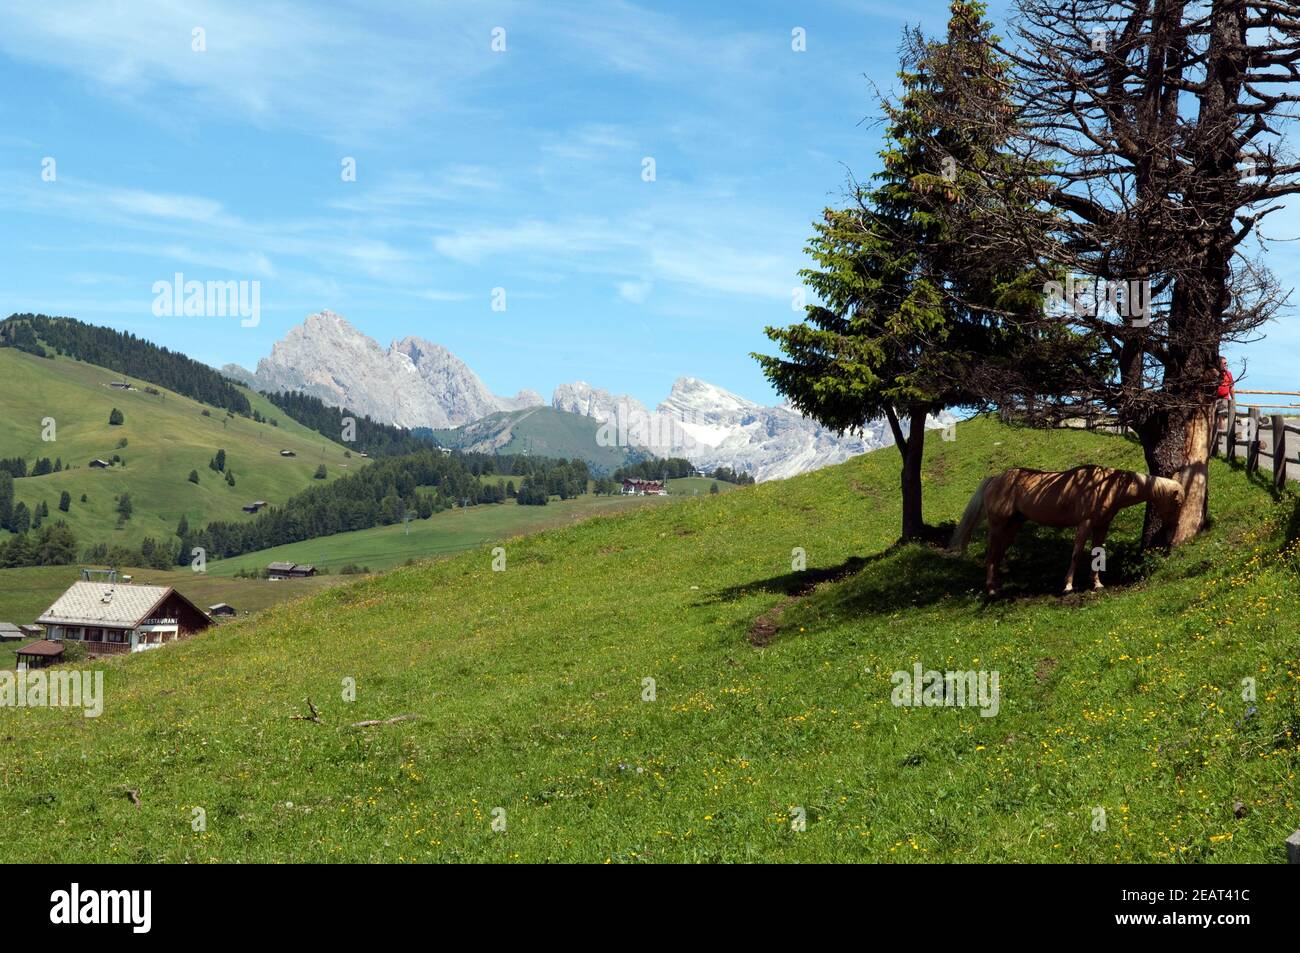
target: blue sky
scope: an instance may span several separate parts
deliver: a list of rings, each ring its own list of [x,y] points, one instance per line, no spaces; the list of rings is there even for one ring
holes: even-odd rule
[[[498,394],[529,387],[548,397],[555,384],[580,379],[657,404],[679,375],[699,376],[754,400],[777,401],[748,352],[769,348],[761,328],[797,319],[790,303],[812,218],[844,193],[846,175],[874,172],[879,137],[870,83],[891,86],[904,22],[941,33],[947,8],[942,2],[698,3],[553,2],[177,3],[71,3],[0,2],[0,209],[5,248],[0,260],[0,310],[65,314],[127,330],[216,365],[231,361],[250,367],[307,314],[328,307],[382,343],[413,334],[450,347]],[[190,280],[259,280],[261,324],[243,328],[236,317],[154,317],[152,285],[180,271]],[[1252,385],[1300,388],[1291,354],[1300,338],[1287,321],[1249,351]],[[1290,287],[1298,270],[1290,250],[1269,258]],[[806,52],[790,48],[795,27],[806,30]],[[493,288],[505,288],[506,311],[491,308]],[[56,160],[54,182],[40,177],[45,156]],[[340,175],[346,157],[356,159],[356,182]],[[505,51],[492,50],[495,28],[505,29]],[[193,29],[202,28],[206,50],[194,51]],[[655,162],[655,181],[642,178],[645,158]]]

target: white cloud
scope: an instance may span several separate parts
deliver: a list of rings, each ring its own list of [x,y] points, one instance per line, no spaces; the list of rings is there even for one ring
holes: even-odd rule
[[[105,93],[136,102],[165,122],[185,118],[170,109],[172,91],[188,91],[196,102],[231,119],[245,119],[261,125],[307,126],[336,135],[381,129],[445,101],[450,91],[496,65],[487,51],[487,15],[444,5],[429,6],[382,2],[319,4],[288,0],[251,4],[141,0],[115,4],[76,0],[48,4],[11,0],[2,4],[5,27],[0,33],[0,50],[13,58],[49,65],[87,78]],[[206,51],[192,50],[192,30],[205,30]]]
[[[553,260],[610,248],[625,243],[627,239],[602,220],[594,219],[549,222],[537,219],[527,219],[510,226],[493,226],[462,229],[434,238],[433,245],[440,254],[462,263],[477,263],[489,258],[516,256]]]
[[[430,207],[474,203],[499,192],[503,189],[502,178],[494,171],[480,165],[452,165],[432,175],[416,174],[400,171],[383,173],[374,186],[367,185],[368,175],[363,165],[358,183],[342,186],[342,195],[329,201],[329,208],[383,217],[381,223],[405,224],[416,220],[408,214],[412,210],[426,210]]]
[[[425,300],[440,302],[462,301],[470,299],[472,295],[462,292],[453,292],[431,289],[428,289],[417,292],[417,296]]]
[[[542,145],[541,150],[546,155],[568,161],[585,163],[609,157],[612,154],[625,154],[636,149],[636,142],[627,131],[616,126],[599,124],[582,126],[554,134]]]
[[[589,7],[548,7],[545,17],[553,23],[552,34],[563,39],[564,45],[581,49],[585,55],[607,67],[657,83],[698,84],[703,71],[726,71],[749,66],[763,49],[778,50],[788,45],[788,34],[747,32],[730,29],[705,15],[699,7],[690,21],[618,0],[605,0],[596,11]]]
[[[801,264],[796,256],[758,247],[743,248],[724,244],[710,237],[699,236],[670,242],[659,242],[650,257],[652,268],[663,280],[689,286],[714,294],[788,301],[792,289],[799,284],[795,274]]]
[[[612,274],[625,279],[615,286],[625,300],[642,303],[655,283],[682,286],[704,293],[788,301],[791,288],[797,285],[801,240],[797,234],[751,228],[747,245],[738,246],[734,238],[720,231],[708,213],[663,206],[631,215],[617,223],[595,218],[549,221],[529,219],[510,225],[464,229],[434,239],[434,247],[441,255],[471,265],[499,259],[515,267],[521,261],[585,273]]]
[[[104,204],[132,216],[146,216],[165,219],[176,219],[195,222],[212,223],[222,215],[222,206],[218,202],[195,196],[164,194],[132,189],[108,189],[103,191],[101,199]]]
[[[628,281],[618,283],[617,288],[619,296],[630,303],[641,304],[646,301],[653,287],[653,283],[649,281]]]

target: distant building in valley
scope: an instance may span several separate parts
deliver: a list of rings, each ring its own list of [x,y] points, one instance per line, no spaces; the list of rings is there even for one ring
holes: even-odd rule
[[[273,562],[267,565],[268,579],[288,579],[309,577],[316,575],[316,570],[313,565],[298,564],[287,562]]]
[[[626,495],[669,495],[664,481],[633,479],[623,479],[621,494]]]

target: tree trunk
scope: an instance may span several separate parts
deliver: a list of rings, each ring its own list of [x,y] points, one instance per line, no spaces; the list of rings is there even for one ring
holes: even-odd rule
[[[1156,428],[1143,428],[1142,439],[1148,470],[1154,475],[1178,480],[1184,486],[1184,499],[1176,520],[1172,525],[1163,524],[1153,505],[1147,504],[1142,539],[1144,548],[1178,546],[1196,536],[1202,530],[1208,511],[1208,466],[1213,405],[1190,412],[1173,415],[1160,415],[1166,421],[1158,434],[1147,435]]]
[[[1231,232],[1223,226],[1213,236],[1194,267],[1175,281],[1168,319],[1168,344],[1161,392],[1171,402],[1144,421],[1139,432],[1150,474],[1179,480],[1184,489],[1183,501],[1174,525],[1164,525],[1151,504],[1147,506],[1143,534],[1143,548],[1177,546],[1195,537],[1203,528],[1208,512],[1208,471],[1219,370],[1220,329],[1223,316],[1232,301],[1230,288]],[[1221,161],[1235,161],[1235,155]]]
[[[901,542],[924,540],[924,530],[921,475],[927,412],[926,408],[910,408],[909,413],[909,432],[904,440],[900,424],[891,408],[887,415],[895,436],[895,441],[902,457],[901,481],[902,523]]]

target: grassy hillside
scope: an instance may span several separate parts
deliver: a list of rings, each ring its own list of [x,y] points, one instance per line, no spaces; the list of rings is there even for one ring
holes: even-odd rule
[[[686,477],[668,480],[667,486],[670,496],[692,496],[709,494],[712,486],[716,483],[719,493],[725,493],[738,489],[737,485],[728,482],[705,477]]]
[[[132,380],[138,390],[120,391],[107,386],[121,375],[67,358],[43,359],[12,349],[0,349],[0,457],[24,456],[30,466],[39,457],[59,458],[73,470],[15,480],[15,498],[33,508],[42,500],[48,504],[52,519],[66,519],[81,546],[98,542],[136,547],[144,536],[170,539],[182,515],[197,529],[212,519],[245,519],[240,506],[257,499],[278,503],[312,483],[314,472],[323,461],[331,479],[365,462],[356,457],[344,458],[344,448],[300,426],[260,396],[248,391],[251,406],[278,422],[278,427],[227,414],[166,390],[154,396],[143,391],[144,382]],[[129,491],[135,513],[121,530],[116,528],[115,497]],[[234,472],[237,486],[231,487],[207,463],[221,447],[227,451],[227,468]],[[90,469],[91,458],[110,459],[116,453],[126,460],[126,468]],[[57,440],[42,441],[42,419],[54,418]],[[63,489],[73,496],[69,513],[60,514],[57,507]],[[125,415],[122,426],[109,426],[110,411],[116,407]],[[200,474],[197,486],[186,479],[191,469]],[[296,458],[280,458],[280,449],[294,450]]]
[[[496,543],[520,534],[568,525],[592,516],[625,511],[648,503],[663,502],[661,498],[586,495],[566,501],[554,499],[545,506],[519,506],[512,500],[506,503],[445,510],[426,519],[321,537],[208,563],[209,574],[230,576],[242,569],[263,569],[271,560],[308,563],[335,571],[351,563],[376,571],[398,565],[412,559],[420,560],[457,553],[473,547]]]
[[[439,444],[450,448],[490,453],[538,455],[566,459],[583,459],[596,472],[605,473],[646,457],[644,453],[621,447],[602,446],[596,441],[600,424],[592,418],[543,406],[516,411],[496,413],[458,428],[431,431]]]
[[[888,449],[807,476],[597,520],[510,543],[506,571],[493,572],[488,548],[345,585],[167,650],[107,663],[106,712],[96,720],[65,710],[0,710],[0,809],[8,824],[0,855],[6,861],[526,860],[635,861],[1282,861],[1284,837],[1300,824],[1296,780],[1300,655],[1297,645],[1296,498],[1278,500],[1223,463],[1213,464],[1212,530],[1168,559],[1135,557],[1140,510],[1128,511],[1113,529],[1108,591],[1062,600],[1055,593],[1069,544],[1058,532],[1029,533],[1014,550],[1005,598],[985,603],[977,551],[963,561],[922,546],[890,547],[898,529],[897,454]],[[934,523],[955,519],[980,477],[1011,465],[1139,464],[1134,444],[1085,432],[1023,432],[980,420],[959,425],[956,442],[931,441],[926,466],[926,517]],[[891,674],[919,662],[933,668],[998,670],[1001,710],[893,707]],[[791,548],[807,550],[808,570],[791,573]],[[322,723],[291,719],[312,698]],[[362,729],[351,723],[409,715],[419,717]],[[1258,699],[1242,702],[1240,684],[1255,678]],[[206,811],[206,832],[192,831],[193,807]],[[356,701],[341,699],[344,678],[356,679]],[[806,831],[791,830],[791,810],[806,812]],[[1093,830],[1097,807],[1106,809],[1106,830]]]

